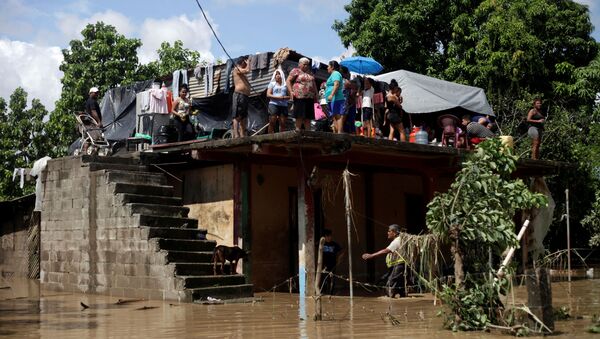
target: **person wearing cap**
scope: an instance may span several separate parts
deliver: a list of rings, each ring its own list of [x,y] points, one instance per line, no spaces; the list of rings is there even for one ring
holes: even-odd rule
[[[102,118],[99,105],[97,101],[98,94],[99,90],[96,86],[89,89],[89,96],[85,104],[85,112],[92,117],[97,121],[100,127],[102,126]]]
[[[393,298],[397,293],[401,297],[405,297],[406,293],[404,288],[405,284],[405,259],[398,253],[402,245],[399,237],[398,237],[403,230],[398,224],[393,224],[388,227],[387,238],[392,240],[389,246],[374,253],[365,253],[361,256],[365,261],[379,256],[386,255],[386,264],[388,268],[386,288],[387,288],[387,296]]]

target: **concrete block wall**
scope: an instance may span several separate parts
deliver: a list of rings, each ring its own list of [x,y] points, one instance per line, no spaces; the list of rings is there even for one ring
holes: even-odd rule
[[[35,200],[35,196],[31,195],[10,201],[4,201],[0,206],[0,286],[4,286],[14,278],[27,278],[29,275],[29,254],[28,229],[37,218],[32,219]]]
[[[103,171],[91,172],[89,166],[78,157],[66,157],[49,161],[44,183],[45,192],[41,220],[41,277],[42,287],[50,290],[105,294],[120,297],[127,297],[151,299],[180,299],[183,294],[177,290],[173,267],[166,263],[166,252],[159,251],[157,243],[148,239],[148,228],[139,228],[139,216],[133,215],[114,192],[115,184],[108,181],[108,175]]]

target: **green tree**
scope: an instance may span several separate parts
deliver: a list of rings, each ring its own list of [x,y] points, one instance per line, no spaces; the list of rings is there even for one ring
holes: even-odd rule
[[[139,76],[148,79],[155,78],[171,74],[174,71],[180,69],[189,69],[194,67],[199,63],[200,53],[183,47],[183,41],[177,40],[172,45],[168,42],[163,42],[157,52],[159,59],[151,62],[146,65],[140,65],[138,72]]]
[[[444,70],[447,64],[447,56],[448,46],[452,39],[453,32],[452,20],[461,13],[472,12],[475,5],[480,1],[468,0],[384,0],[380,1],[354,0],[344,7],[350,16],[345,21],[335,21],[333,28],[338,34],[346,47],[353,46],[359,54],[373,57],[381,63],[386,70],[405,69],[422,73],[428,73],[437,74]]]
[[[62,86],[61,98],[56,102],[56,107],[50,116],[48,131],[54,143],[53,155],[58,156],[66,154],[68,147],[77,137],[75,125],[74,112],[83,110],[89,88],[94,86],[99,88],[101,95],[111,88],[121,85],[127,85],[137,80],[138,61],[137,50],[141,45],[141,41],[137,39],[130,39],[118,33],[115,27],[99,22],[95,24],[88,24],[82,31],[83,40],[71,40],[69,48],[63,50],[64,59],[59,69],[65,74],[61,80]]]
[[[17,197],[33,192],[34,185],[30,183],[20,190],[18,181],[12,182],[13,168],[30,168],[35,160],[47,155],[49,141],[44,132],[45,125],[43,119],[48,113],[38,99],[32,99],[31,108],[27,109],[27,94],[20,86],[11,95],[7,106],[5,100],[0,97],[0,200],[4,200]]]

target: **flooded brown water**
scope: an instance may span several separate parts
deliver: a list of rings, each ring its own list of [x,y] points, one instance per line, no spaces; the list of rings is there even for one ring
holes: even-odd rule
[[[386,298],[356,297],[351,308],[347,297],[325,298],[323,302],[324,322],[301,318],[303,311],[297,295],[281,293],[259,293],[260,301],[242,304],[208,305],[175,303],[166,301],[138,301],[116,306],[117,297],[47,292],[40,292],[35,281],[11,281],[11,288],[0,288],[0,337],[84,338],[93,337],[144,337],[161,338],[165,337],[240,338],[391,338],[395,337],[420,338],[509,338],[499,333],[472,332],[453,333],[442,328],[442,319],[435,315],[442,308],[433,305],[433,299],[429,294],[398,300],[391,300]],[[554,307],[571,304],[573,315],[583,318],[556,322],[557,337],[574,338],[600,337],[586,332],[593,314],[600,314],[600,280],[579,280],[571,283],[572,297],[568,294],[569,286],[566,282],[553,284]],[[515,303],[522,303],[526,298],[526,290],[520,287],[515,290]],[[305,314],[314,315],[313,302],[310,298],[306,303]],[[401,322],[395,326],[385,316],[387,311]],[[80,303],[90,307],[84,310]]]

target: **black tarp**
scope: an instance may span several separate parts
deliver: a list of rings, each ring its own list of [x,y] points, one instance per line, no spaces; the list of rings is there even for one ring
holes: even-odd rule
[[[232,94],[219,93],[213,96],[202,98],[194,98],[192,101],[192,111],[197,110],[200,112],[192,118],[196,125],[205,131],[209,131],[213,129],[230,129],[232,124],[232,112],[231,108]],[[268,123],[268,114],[266,104],[266,98],[262,95],[249,98],[248,117],[248,131],[257,131]]]
[[[106,92],[100,103],[100,107],[102,115],[103,124],[105,128],[104,134],[106,139],[113,141],[126,139],[134,133],[136,124],[136,94],[145,90],[151,87],[153,80],[141,81],[131,85],[113,88]]]

